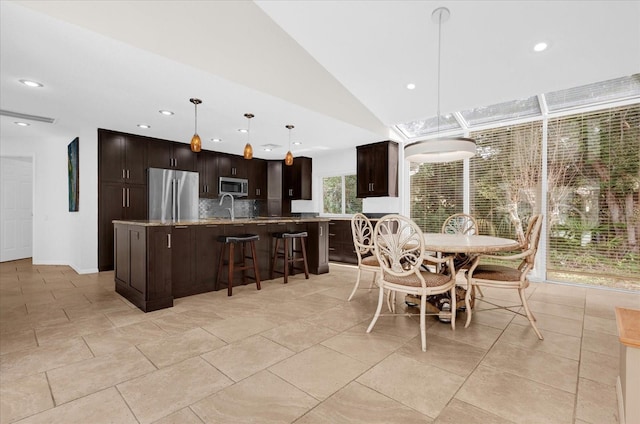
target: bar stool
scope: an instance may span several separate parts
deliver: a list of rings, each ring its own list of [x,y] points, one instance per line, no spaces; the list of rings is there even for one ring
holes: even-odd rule
[[[253,269],[254,273],[254,277],[249,277],[256,281],[257,290],[261,290],[258,266],[256,255],[255,241],[259,240],[259,235],[253,234],[239,234],[241,235],[223,236],[218,236],[217,241],[224,244],[220,252],[216,285],[216,291],[221,281],[222,271],[225,264],[224,258],[225,254],[225,250],[228,250],[228,261],[225,262],[228,266],[228,296],[232,296],[233,276],[235,272],[242,271],[243,277],[243,283],[247,285],[247,279],[246,270]],[[242,260],[239,262],[235,262],[234,251],[234,246],[240,243]],[[245,247],[248,242],[251,252],[251,256],[246,255]],[[246,259],[251,259],[252,265],[246,264]]]
[[[308,235],[306,231],[300,231],[298,232],[281,232],[273,233],[272,236],[275,240],[275,246],[271,268],[271,279],[274,279],[274,273],[283,274],[285,285],[288,281],[288,277],[291,269],[291,275],[295,274],[295,269],[304,270],[306,280],[309,276],[306,253],[305,240]],[[276,270],[276,261],[281,258],[283,261],[283,272]],[[303,262],[303,268],[295,268],[295,262]],[[299,242],[300,247],[296,250],[295,245],[296,238]],[[283,240],[282,250],[280,250],[280,240]],[[301,254],[301,256],[296,257],[296,254]]]

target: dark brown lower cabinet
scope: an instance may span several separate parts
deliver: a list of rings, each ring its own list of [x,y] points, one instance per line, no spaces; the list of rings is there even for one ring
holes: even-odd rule
[[[142,310],[147,312],[173,306],[171,261],[171,228],[162,226],[150,227],[115,223],[114,228],[115,260],[114,260],[116,292],[122,295]]]
[[[258,234],[260,239],[256,244],[256,257],[261,280],[269,280],[273,246],[271,233],[285,231],[308,231],[306,243],[309,273],[320,274],[329,272],[328,262],[329,222],[322,222],[242,223],[211,225],[139,225],[123,222],[115,222],[114,227],[116,291],[141,309],[146,312],[173,306],[172,299],[227,288],[226,273],[223,273],[223,282],[216,288],[219,254],[224,245],[216,240],[221,235]],[[243,284],[242,277],[239,272],[234,279],[234,286]],[[241,261],[240,249],[236,249],[235,261]],[[247,279],[248,284],[254,283],[253,279]],[[252,276],[251,270],[247,275]]]
[[[329,272],[329,251],[328,247],[329,233],[329,222],[323,221],[325,222],[311,222],[307,223],[308,240],[307,241],[307,251],[309,271],[314,274],[321,274]]]
[[[224,234],[224,226],[218,225],[206,225],[196,227],[195,240],[195,258],[196,258],[194,275],[195,281],[195,289],[200,293],[211,291],[215,290],[215,285],[217,276],[219,255],[221,248],[221,243],[217,242],[217,237]]]
[[[353,243],[351,227],[351,221],[346,219],[331,220],[329,223],[329,258],[331,261],[344,263],[357,264],[357,257]]]

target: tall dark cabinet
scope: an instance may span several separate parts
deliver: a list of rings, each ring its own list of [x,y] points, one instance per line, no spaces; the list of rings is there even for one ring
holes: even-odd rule
[[[357,146],[357,198],[372,197],[381,197],[385,196],[394,197],[398,197],[398,144],[392,141],[384,141],[360,146]]]
[[[98,133],[99,155],[98,166],[99,178],[98,197],[98,267],[100,271],[111,270],[114,265],[114,255],[113,220],[122,219],[133,220],[147,218],[147,188],[146,179],[147,157],[147,140],[143,137],[100,129]]]

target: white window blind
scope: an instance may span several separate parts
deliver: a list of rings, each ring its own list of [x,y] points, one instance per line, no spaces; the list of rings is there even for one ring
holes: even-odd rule
[[[477,153],[470,161],[470,212],[477,220],[480,234],[493,235],[508,238],[521,238],[530,216],[539,212],[540,207],[541,177],[542,121],[536,121],[527,123],[473,132],[469,136],[477,141]]]
[[[640,270],[639,255],[640,219],[640,104],[629,106],[550,119],[548,125],[548,214],[549,236],[547,266],[549,279],[557,281],[577,281],[632,289],[634,279],[636,286]]]
[[[411,219],[415,221],[424,232],[440,232],[444,220],[450,215],[463,212],[463,165],[462,161],[446,163],[426,163],[422,164],[410,163],[410,213]]]

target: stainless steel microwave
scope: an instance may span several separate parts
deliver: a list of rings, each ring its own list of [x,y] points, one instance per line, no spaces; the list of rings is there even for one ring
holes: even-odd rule
[[[219,177],[219,182],[218,193],[221,195],[225,193],[231,194],[235,197],[244,197],[248,196],[248,180],[241,178]]]

